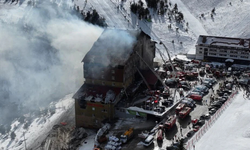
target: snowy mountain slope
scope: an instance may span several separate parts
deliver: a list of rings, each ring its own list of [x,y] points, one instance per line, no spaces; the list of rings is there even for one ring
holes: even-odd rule
[[[213,0],[209,1],[205,0],[194,1],[186,0],[182,0],[196,18],[200,17],[203,12],[204,14],[204,18],[199,19],[199,20],[203,25],[207,32],[211,35],[235,37],[242,37],[249,38],[250,34],[250,28],[248,27],[250,22],[250,17],[249,13],[250,7],[250,1],[248,0],[234,0],[236,1],[228,0]],[[211,19],[211,12],[214,7],[215,9],[215,13]],[[230,4],[231,1],[231,6]]]
[[[230,105],[223,113],[210,129],[208,130],[196,145],[196,149],[209,150],[248,150],[250,146],[249,140],[250,136],[250,109],[249,111],[250,103],[249,98],[246,98],[244,94],[242,93],[245,91],[240,91],[239,93]]]
[[[52,9],[43,9],[44,12],[37,15],[34,9],[41,6],[42,1],[34,0],[34,6],[27,7],[28,0],[20,0],[17,5],[9,0],[4,4],[4,0],[0,0],[0,39],[1,43],[0,52],[0,78],[8,79],[7,89],[11,91],[12,100],[20,103],[25,102],[31,104],[30,108],[41,105],[43,100],[58,101],[58,99],[50,99],[51,95],[58,92],[62,94],[74,91],[81,85],[82,75],[82,65],[80,62],[83,56],[89,49],[93,43],[101,33],[102,29],[93,27],[86,24],[72,16],[66,20],[63,15],[61,19],[55,16],[55,7]],[[229,5],[230,0],[181,0],[167,0],[178,4],[179,9],[184,13],[184,20],[189,23],[188,32],[185,31],[186,25],[183,28],[175,23],[175,21],[170,21],[165,15],[164,17],[152,13],[152,22],[139,21],[130,11],[129,6],[133,0],[128,0],[123,3],[123,8],[117,9],[120,2],[119,0],[87,0],[75,0],[76,4],[80,5],[80,9],[84,8],[86,1],[88,6],[86,9],[92,7],[98,11],[100,15],[106,18],[108,25],[118,28],[140,28],[150,35],[158,42],[163,41],[167,46],[172,56],[181,52],[185,53],[194,47],[198,34],[206,34],[234,36],[242,36],[246,37],[250,35],[250,30],[248,27],[250,14],[248,14],[250,2],[247,0],[231,2],[233,6]],[[30,41],[33,37],[26,37],[26,34],[8,34],[15,29],[24,29],[22,28],[11,28],[19,23],[34,28],[38,33],[32,32],[34,36],[43,33],[48,37],[49,45],[58,50],[58,55],[52,57],[58,57],[61,63],[51,65],[51,69],[35,72],[33,72],[38,70],[32,70],[32,64],[47,63],[42,59],[42,55],[35,55],[31,52],[34,45],[30,45]],[[39,133],[33,128],[28,132],[36,132],[32,135],[25,138],[39,138],[44,131],[48,132],[50,130],[40,130],[41,126],[45,129],[51,129],[52,124],[48,125],[46,122],[39,127]],[[0,145],[4,144],[10,147],[17,146],[19,141],[10,141],[7,134],[4,140],[2,135],[0,141]],[[22,132],[22,124],[17,125],[18,130],[16,134],[19,139],[23,139]],[[46,17],[51,18],[45,22],[38,20],[41,19],[39,15],[43,16],[43,13],[50,14]],[[214,21],[210,18],[210,11],[216,6]],[[48,41],[45,40],[35,46],[39,49],[45,46],[41,43]],[[1,113],[0,118],[6,119],[7,113]],[[205,13],[205,19],[199,19],[200,13]],[[61,5],[64,0],[53,0],[57,3]],[[166,54],[165,50],[162,46],[158,45],[159,48]],[[45,118],[41,117],[36,119],[37,123]],[[7,106],[7,110],[19,110]],[[3,57],[15,53],[14,57]],[[172,24],[172,29],[168,29],[168,24]],[[19,43],[29,43],[23,47]],[[27,26],[20,26],[26,30]],[[47,98],[40,99],[41,96],[45,96]],[[180,29],[176,33],[176,27]],[[21,115],[22,112],[15,111]],[[3,102],[10,102],[5,99]],[[16,53],[18,52],[28,52],[26,53]],[[1,102],[0,108],[4,104]],[[3,47],[6,48],[3,53]],[[32,95],[33,92],[38,95]],[[36,127],[35,121],[33,127]],[[13,126],[18,122],[14,122]],[[12,58],[11,61],[7,58]]]
[[[44,138],[54,124],[59,123],[51,120],[58,120],[63,111],[59,115],[55,115],[49,117],[41,116],[41,112],[45,111],[45,114],[49,114],[48,110],[51,102],[57,102],[64,96],[74,92],[81,86],[83,81],[81,60],[101,33],[103,29],[84,22],[75,15],[72,8],[73,4],[71,0],[60,0],[55,1],[45,0],[41,1],[37,0],[31,1],[31,4],[27,7],[28,1],[19,0],[17,4],[10,1],[0,0],[0,73],[0,149],[13,149],[20,144],[20,148],[25,148],[21,140],[23,139],[22,132],[26,132],[27,144],[37,144],[34,140],[38,141]],[[11,133],[16,135],[16,139],[10,140]],[[25,123],[27,125],[26,129],[22,129]],[[70,97],[70,103],[75,102]],[[51,123],[47,122],[49,119]]]
[[[143,20],[138,20],[134,14],[130,12],[130,5],[134,0],[128,0],[123,2],[114,0],[97,0],[95,1],[87,1],[87,6],[87,8],[92,7],[97,10],[100,15],[104,17],[108,21],[106,22],[112,26],[110,27],[123,28],[136,28],[134,29],[141,28],[145,32],[151,36],[151,38],[159,43],[161,41],[167,46],[172,56],[177,54],[181,52],[181,53],[185,53],[194,47],[194,45],[199,34],[207,34],[198,20],[192,15],[181,1],[177,1],[180,5],[178,9],[187,14],[187,16],[184,15],[185,21],[188,22],[190,21],[190,24],[188,28],[188,32],[185,31],[185,22],[183,27],[178,25],[174,20],[170,21],[167,16],[162,16],[158,15],[152,10],[150,10],[152,17],[152,22],[147,22]],[[84,4],[86,1],[84,0],[75,1],[76,5],[80,4]],[[167,57],[167,55],[164,48],[160,45],[158,46]],[[168,24],[172,24],[172,29],[168,29]],[[143,0],[145,7],[147,3]],[[179,28],[178,32],[176,32],[176,28]],[[116,20],[118,19],[122,19],[124,21]],[[138,3],[138,0],[134,1]],[[80,5],[80,10],[82,7]],[[119,9],[116,7],[119,6]],[[130,24],[129,26],[128,21]],[[174,41],[174,43],[171,42]]]
[[[54,114],[50,114],[38,116],[33,116],[33,118],[35,118],[30,124],[26,130],[24,127],[25,125],[17,120],[13,122],[11,131],[12,129],[16,135],[15,139],[13,140],[6,135],[4,136],[0,136],[0,148],[4,150],[17,150],[24,149],[25,147],[25,143],[28,149],[33,149],[33,148],[37,149],[41,144],[41,143],[48,135],[50,131],[55,124],[60,124],[61,120],[62,121],[70,120],[70,117],[72,122],[75,118],[73,117],[71,111],[75,110],[71,108],[73,108],[74,102],[72,98],[73,94],[71,94],[66,96],[62,99],[57,102],[58,103],[53,103],[55,106],[55,112]],[[67,118],[64,117],[67,116]]]

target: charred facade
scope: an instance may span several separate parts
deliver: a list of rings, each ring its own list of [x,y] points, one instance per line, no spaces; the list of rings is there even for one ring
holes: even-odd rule
[[[120,100],[125,90],[135,81],[135,74],[139,68],[139,70],[148,70],[148,65],[153,67],[153,60],[155,56],[155,43],[148,35],[141,31],[135,30],[118,30],[106,29],[101,35],[89,51],[82,60],[84,73],[85,82],[73,97],[75,100],[76,127],[81,127],[98,128],[102,126],[102,122],[106,120],[110,120],[114,118],[114,107]],[[142,61],[146,61],[147,65]]]

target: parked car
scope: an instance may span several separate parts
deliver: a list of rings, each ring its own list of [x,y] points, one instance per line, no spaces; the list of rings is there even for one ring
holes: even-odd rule
[[[196,126],[203,126],[205,124],[205,120],[197,119],[193,119],[192,121],[193,127]]]
[[[187,106],[191,108],[195,108],[196,106],[195,101],[193,99],[185,97],[185,99],[184,97],[181,101],[181,103],[183,103]]]
[[[211,118],[210,117],[210,115],[209,114],[205,114],[200,116],[200,120],[203,120]]]
[[[162,101],[162,105],[167,106],[165,107],[169,107],[173,105],[173,100],[169,99],[165,99]]]
[[[216,101],[212,103],[211,106],[214,107],[220,108],[223,104],[222,102]]]
[[[202,101],[202,96],[197,94],[190,94],[188,95],[187,96],[187,97],[197,101]]]
[[[204,85],[208,88],[212,88],[213,84],[208,81],[203,81],[202,85]]]
[[[248,85],[248,81],[250,81],[246,78],[242,78],[238,80],[238,83],[242,85]]]
[[[215,108],[213,108],[209,110],[209,114],[212,115],[218,110]]]
[[[194,94],[204,96],[204,92],[202,92],[198,90],[195,89],[191,91],[187,94],[189,95],[190,94]]]
[[[165,84],[171,87],[173,87],[177,84],[178,80],[174,78],[170,78],[166,80],[165,79]]]
[[[178,84],[179,89],[180,88],[183,88],[185,90],[190,90],[191,88],[191,84],[190,86],[189,82],[185,81],[180,81]]]
[[[170,145],[172,146],[168,146],[167,145],[166,150],[179,150],[179,147],[174,145]]]
[[[199,85],[197,86],[193,89],[201,92],[202,92],[206,94],[210,91],[209,90],[206,86],[202,85]]]
[[[185,135],[190,138],[191,137],[194,135],[195,131],[192,130],[190,131]]]
[[[200,126],[196,125],[198,126],[195,126],[193,127],[193,131],[197,132],[199,130]]]

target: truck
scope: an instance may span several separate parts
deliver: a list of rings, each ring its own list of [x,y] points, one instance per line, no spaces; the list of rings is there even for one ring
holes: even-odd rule
[[[171,117],[170,115],[164,124],[164,128],[167,130],[171,129],[175,124],[176,122],[176,115],[172,115]]]
[[[177,107],[176,108],[176,114],[178,114],[185,106],[185,104],[183,103],[179,103]]]
[[[163,133],[163,129],[159,128],[161,129],[158,129],[157,136],[157,141],[158,141],[162,142],[164,137]]]
[[[184,107],[179,113],[179,117],[182,119],[186,117],[191,111],[191,108],[189,107]]]
[[[127,130],[120,136],[120,141],[123,143],[125,143],[130,139],[133,137],[134,133],[134,129],[132,128],[131,128]]]

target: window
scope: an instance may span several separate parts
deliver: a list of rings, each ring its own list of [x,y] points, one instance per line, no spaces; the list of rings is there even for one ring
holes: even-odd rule
[[[102,112],[107,113],[107,110],[105,109],[103,109]]]
[[[203,50],[203,48],[200,48],[200,50]]]
[[[215,49],[210,49],[210,52],[217,52],[217,50]]]
[[[219,54],[219,56],[228,56],[225,54]]]
[[[246,52],[241,52],[241,54],[248,55],[250,54]]]
[[[112,76],[112,80],[115,80],[115,76]]]
[[[95,107],[92,107],[93,112],[95,109]]]
[[[199,51],[199,54],[202,54],[202,51]]]
[[[208,51],[207,47],[206,49],[205,47],[204,51]]]
[[[230,55],[230,57],[237,57],[237,55]]]
[[[247,58],[248,60],[248,56],[241,56],[241,58]]]
[[[215,57],[216,53],[209,53],[209,55],[214,55]]]
[[[227,53],[227,50],[220,50],[220,52],[225,53]]]
[[[236,51],[230,51],[230,53],[235,54],[239,53]]]

